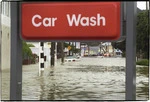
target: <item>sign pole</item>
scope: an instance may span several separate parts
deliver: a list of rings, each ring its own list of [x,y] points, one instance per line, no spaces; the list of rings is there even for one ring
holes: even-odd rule
[[[44,42],[39,42],[39,71],[44,70]]]
[[[137,6],[136,2],[128,2],[126,3],[126,7],[127,15],[126,13],[127,21],[126,25],[127,29],[125,30],[127,30],[126,37],[126,100],[135,100],[136,98],[136,16]]]
[[[64,64],[64,42],[61,42],[61,63]]]
[[[22,98],[22,40],[20,39],[19,32],[19,6],[18,2],[11,2],[11,10],[10,8],[11,12],[11,61],[10,78],[10,100],[21,100]]]
[[[70,55],[70,48],[69,50],[69,57]],[[69,45],[70,47],[70,43],[69,41]]]
[[[55,65],[57,65],[57,42],[55,42],[55,48],[54,52],[56,53],[54,53],[55,59]]]
[[[55,64],[55,42],[51,42],[51,54],[50,52],[51,58],[51,66],[54,66]]]

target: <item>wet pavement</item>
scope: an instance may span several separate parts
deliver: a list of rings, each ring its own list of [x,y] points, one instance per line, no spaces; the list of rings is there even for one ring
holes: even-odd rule
[[[123,58],[92,58],[84,57],[86,58],[81,58],[81,60],[80,61],[72,62],[67,62],[62,65],[58,59],[58,61],[56,66],[55,67],[51,67],[45,68],[45,70],[39,74],[38,69],[38,64],[29,65],[23,66],[23,73],[22,100],[125,100],[125,59]],[[137,87],[137,100],[148,100],[148,73],[148,67],[137,67],[137,81],[136,79]],[[9,99],[9,70],[4,70],[2,74],[3,74],[2,81],[2,99],[5,100]]]

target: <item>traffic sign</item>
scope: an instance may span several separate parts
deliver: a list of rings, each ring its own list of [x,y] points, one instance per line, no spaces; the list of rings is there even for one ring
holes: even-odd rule
[[[21,35],[23,39],[28,40],[114,40],[119,39],[120,35],[120,31],[121,26],[120,21],[121,17],[120,16],[121,7],[120,6],[121,2],[25,2],[27,3],[23,2],[21,4]]]
[[[71,46],[68,46],[68,50],[71,50]]]

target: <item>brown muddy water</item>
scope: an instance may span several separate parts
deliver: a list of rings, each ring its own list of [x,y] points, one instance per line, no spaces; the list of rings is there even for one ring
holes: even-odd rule
[[[55,67],[48,67],[43,71],[42,71],[39,76],[38,68],[38,64],[29,65],[23,66],[22,95],[22,100],[125,100],[125,58],[94,58],[84,57],[79,60],[80,61],[72,62],[67,62],[62,65],[59,60],[57,62]],[[137,89],[136,99],[139,100],[148,100],[149,98],[148,92],[149,86],[148,81],[149,83],[148,72],[148,67],[137,67],[136,89]],[[5,68],[2,72],[2,100],[9,100],[9,92],[10,70]]]

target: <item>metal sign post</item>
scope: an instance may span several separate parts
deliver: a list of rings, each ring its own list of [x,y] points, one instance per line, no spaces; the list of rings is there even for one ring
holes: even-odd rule
[[[44,42],[39,42],[39,72],[42,70],[44,70]]]
[[[127,2],[126,7],[126,12],[127,10],[126,17],[127,17],[126,20],[127,21],[126,24],[127,29],[125,30],[127,30],[126,37],[126,100],[135,100],[136,98],[136,24],[137,4],[136,2]]]
[[[19,32],[19,11],[18,13],[19,7],[18,2],[9,2],[11,3],[10,7],[11,5],[10,11],[11,9],[11,61],[10,82],[10,100],[21,100],[22,98],[22,40],[20,39]]]

